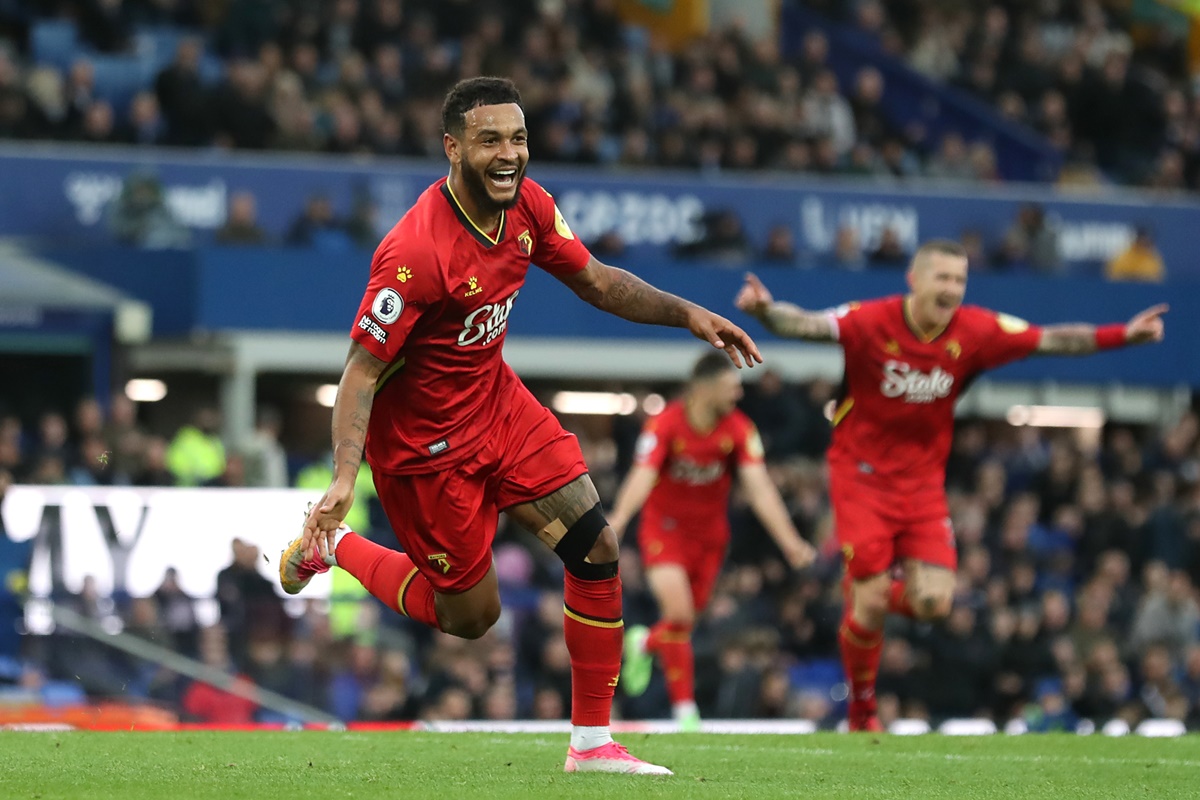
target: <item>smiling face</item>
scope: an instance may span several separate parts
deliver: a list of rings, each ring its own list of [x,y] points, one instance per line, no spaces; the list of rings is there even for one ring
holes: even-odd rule
[[[966,287],[968,262],[967,257],[936,251],[917,253],[908,273],[908,281],[911,292],[911,312],[916,323],[926,331],[937,330],[948,325],[958,307],[962,304]]]
[[[444,146],[452,167],[458,168],[472,204],[480,214],[493,214],[516,205],[529,156],[524,114],[517,103],[476,106],[464,114],[464,127],[461,135],[445,133]]]

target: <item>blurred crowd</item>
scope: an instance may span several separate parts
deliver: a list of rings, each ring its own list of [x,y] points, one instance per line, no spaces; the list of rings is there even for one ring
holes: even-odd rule
[[[797,47],[775,34],[756,40],[736,24],[712,30],[675,49],[620,19],[617,0],[521,0],[481,3],[464,0],[330,0],[203,3],[193,0],[45,0],[0,8],[0,103],[0,137],[442,158],[440,106],[443,93],[456,79],[483,74],[511,75],[523,92],[535,159],[562,163],[909,177],[1002,181],[991,144],[951,134],[930,142],[923,131],[897,128],[880,105],[889,88],[878,68],[863,67],[844,85],[830,68],[828,37],[812,30]],[[1096,165],[1117,181],[1169,189],[1197,187],[1200,116],[1188,72],[1186,38],[1165,24],[1136,24],[1122,1],[1066,0],[961,4],[921,0],[823,0],[805,4],[870,33],[884,50],[934,79],[964,87],[1068,156],[1072,179],[1099,180]],[[146,30],[175,43],[174,55],[117,93],[104,84],[110,77],[92,61],[114,55],[134,57]],[[29,32],[45,19],[73,19],[84,51],[64,65],[35,60]]]
[[[946,624],[934,627],[891,617],[878,686],[882,719],[985,717],[1004,723],[1018,718],[1032,730],[1073,730],[1079,722],[1173,718],[1200,728],[1200,423],[1194,411],[1165,427],[1111,425],[1093,432],[1010,426],[1004,422],[961,421],[946,477],[961,560],[955,608]],[[346,720],[565,718],[569,713],[569,661],[561,627],[561,564],[530,537],[503,523],[494,550],[505,610],[499,624],[481,641],[457,640],[413,624],[362,594],[353,580],[335,582],[331,601],[284,601],[275,591],[272,567],[254,545],[236,540],[213,599],[187,597],[170,570],[151,597],[103,596],[92,582],[59,600],[110,630],[123,630]],[[845,689],[835,647],[842,602],[840,554],[832,539],[823,454],[831,432],[824,411],[836,390],[824,380],[792,386],[770,371],[747,389],[744,407],[762,431],[770,470],[801,532],[821,549],[815,568],[790,574],[770,539],[735,494],[730,559],[696,635],[698,704],[704,717],[804,718],[830,728],[844,715]],[[114,402],[107,415],[91,400],[81,402],[71,422],[50,414],[28,429],[12,415],[0,427],[0,493],[9,471],[24,481],[158,485],[304,485],[320,491],[329,472],[302,475],[279,443],[280,417],[264,413],[252,443],[224,449],[210,410],[168,438],[142,431],[135,407]],[[67,682],[93,697],[141,698],[166,705],[190,720],[218,722],[286,721],[286,716],[81,637],[63,633],[22,637],[21,663],[3,696]],[[579,437],[598,489],[608,503],[627,468],[642,419],[636,416],[565,418]],[[628,624],[652,621],[657,616],[636,556],[634,526],[621,556]],[[618,696],[618,713],[627,718],[668,717],[665,688],[657,682],[638,700]],[[382,543],[393,537],[369,498],[355,526]]]

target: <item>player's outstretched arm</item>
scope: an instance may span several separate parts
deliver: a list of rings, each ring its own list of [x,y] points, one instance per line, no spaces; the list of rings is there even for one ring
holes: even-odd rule
[[[825,313],[808,311],[790,303],[774,301],[770,292],[753,273],[747,273],[745,281],[735,300],[735,305],[741,310],[760,320],[767,329],[778,336],[816,341],[834,341],[833,325]]]
[[[359,342],[352,342],[332,412],[333,480],[323,496],[310,510],[305,522],[302,547],[308,552],[315,543],[324,555],[333,545],[333,534],[349,512],[354,500],[354,486],[362,460],[368,424],[378,379],[388,364],[369,353]]]
[[[727,353],[737,367],[762,362],[762,356],[750,336],[730,321],[702,307],[654,287],[625,270],[603,264],[593,257],[584,269],[576,273],[557,276],[583,300],[604,311],[634,322],[685,328],[698,338]]]
[[[1106,349],[1161,341],[1164,336],[1164,324],[1161,316],[1169,310],[1167,304],[1159,304],[1137,314],[1126,324],[1096,326],[1087,324],[1064,324],[1043,327],[1036,353],[1056,355],[1083,355]]]
[[[643,507],[659,477],[659,470],[652,467],[638,464],[631,468],[618,492],[612,512],[608,515],[608,521],[620,541],[630,520]]]
[[[789,565],[795,569],[801,569],[810,565],[815,558],[816,550],[799,535],[764,463],[753,463],[739,465],[739,479],[752,509],[769,534],[779,547]]]

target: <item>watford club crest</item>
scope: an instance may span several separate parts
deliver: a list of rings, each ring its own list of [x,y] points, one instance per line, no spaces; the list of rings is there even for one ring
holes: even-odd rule
[[[962,348],[960,343],[956,340],[950,340],[945,347],[946,351],[952,359],[959,359],[962,353]]]
[[[533,240],[530,231],[525,229],[518,237],[518,243],[520,251],[523,255],[527,257],[531,256],[533,245]]]

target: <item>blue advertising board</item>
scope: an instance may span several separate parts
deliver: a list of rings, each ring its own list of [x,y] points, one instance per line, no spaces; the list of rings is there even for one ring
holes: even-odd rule
[[[805,264],[829,263],[837,228],[852,227],[864,249],[874,248],[886,228],[894,229],[909,252],[920,241],[936,237],[958,238],[967,230],[978,231],[989,244],[997,245],[1024,203],[1041,203],[1056,230],[1062,261],[1070,274],[1096,274],[1101,263],[1126,246],[1137,224],[1151,225],[1171,278],[1200,279],[1190,232],[1200,221],[1200,201],[1130,192],[1099,196],[1074,195],[1035,185],[948,187],[934,184],[831,180],[760,173],[741,175],[649,171],[627,172],[564,168],[533,163],[528,173],[553,192],[565,217],[582,240],[589,243],[611,230],[619,234],[630,257],[661,262],[702,236],[706,214],[730,210],[740,218],[752,247],[762,248],[772,227],[784,226],[792,235]],[[364,197],[372,203],[375,235],[383,235],[430,183],[446,173],[445,163],[397,160],[129,149],[84,149],[47,145],[0,146],[0,178],[8,190],[0,193],[0,235],[31,236],[60,245],[73,243],[89,246],[114,241],[105,217],[126,176],[137,170],[152,170],[163,182],[168,206],[193,231],[195,244],[204,245],[225,221],[228,198],[237,191],[251,191],[257,198],[261,225],[277,243],[313,194],[326,194],[343,217]]]

